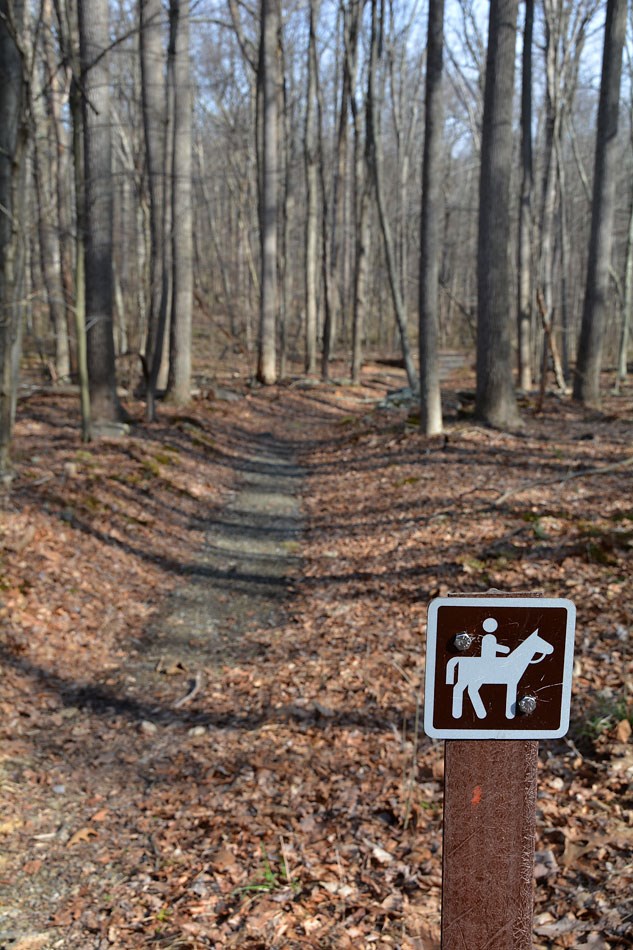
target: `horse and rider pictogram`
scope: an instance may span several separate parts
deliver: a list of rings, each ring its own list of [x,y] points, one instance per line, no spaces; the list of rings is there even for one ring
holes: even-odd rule
[[[544,738],[564,735],[568,727],[572,669],[575,608],[569,600],[538,598],[438,598],[430,605],[427,632],[427,664],[425,702],[425,732],[435,738]]]

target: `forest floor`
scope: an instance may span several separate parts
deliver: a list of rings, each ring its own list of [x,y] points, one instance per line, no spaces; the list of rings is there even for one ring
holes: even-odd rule
[[[127,439],[79,444],[75,397],[41,389],[20,402],[15,448],[16,476],[3,503],[0,526],[1,728],[0,950],[131,948],[438,948],[441,871],[442,744],[420,735],[419,712],[427,602],[450,591],[535,590],[575,600],[578,612],[572,727],[568,738],[540,743],[534,946],[612,948],[633,947],[633,666],[633,532],[631,388],[592,415],[551,394],[541,408],[524,399],[525,430],[510,436],[473,424],[468,372],[455,373],[446,388],[446,437],[424,438],[409,407],[384,396],[404,383],[398,371],[369,365],[362,387],[294,382],[257,390],[230,379],[202,394],[184,413],[163,407],[158,423],[143,423],[141,405],[128,406],[138,420]]]

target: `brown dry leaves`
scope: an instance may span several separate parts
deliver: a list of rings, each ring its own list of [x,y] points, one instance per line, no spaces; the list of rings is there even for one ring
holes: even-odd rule
[[[614,401],[607,415],[592,418],[554,399],[539,418],[526,407],[527,428],[520,437],[491,432],[453,414],[446,439],[424,439],[406,420],[406,410],[377,410],[386,379],[371,369],[361,390],[326,387],[259,392],[228,404],[197,402],[185,417],[165,412],[160,425],[139,425],[130,440],[79,448],[68,422],[73,407],[61,398],[35,396],[22,412],[18,436],[19,475],[2,526],[3,759],[7,851],[0,869],[4,906],[39,931],[53,926],[68,948],[211,947],[436,948],[439,934],[442,749],[418,734],[426,602],[438,593],[499,588],[571,596],[579,610],[573,732],[569,741],[542,744],[539,781],[536,937],[538,947],[628,947],[631,928],[631,735],[631,546],[633,523],[629,469],[565,480],[570,471],[611,465],[630,454],[631,424]],[[290,579],[285,622],[274,628],[256,616],[234,660],[204,669],[204,685],[184,708],[173,710],[192,672],[171,661],[169,677],[144,666],[143,636],[166,593],[195,562],[202,537],[200,518],[220,518],[246,434],[269,430],[288,440],[309,472],[304,500],[306,523],[301,576]]]

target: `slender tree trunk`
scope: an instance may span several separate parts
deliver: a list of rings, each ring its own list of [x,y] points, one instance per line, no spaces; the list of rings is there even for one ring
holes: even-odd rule
[[[75,324],[77,366],[79,380],[82,441],[87,442],[91,439],[92,432],[87,347],[86,316],[85,257],[85,232],[86,228],[84,166],[84,143],[81,95],[77,70],[73,68],[73,75],[70,92],[70,107],[72,122],[72,140],[75,189],[76,239],[75,272],[74,276],[75,292],[74,312]],[[71,40],[68,47],[72,48]]]
[[[335,337],[333,324],[334,314],[332,299],[333,294],[331,281],[330,256],[330,249],[328,239],[329,206],[325,172],[326,166],[323,129],[324,121],[324,113],[323,98],[318,69],[315,69],[317,113],[318,167],[321,196],[321,268],[323,295],[323,340],[321,366],[321,376],[324,381],[329,379],[329,366]]]
[[[569,353],[570,317],[568,299],[569,279],[570,245],[568,221],[568,208],[565,169],[560,143],[558,143],[556,149],[559,189],[560,273],[561,327],[562,348],[559,387],[566,387],[565,381],[569,375]]]
[[[591,228],[586,287],[573,393],[574,399],[588,406],[600,406],[600,376],[604,330],[606,323],[615,198],[618,115],[622,57],[626,28],[626,0],[607,0],[604,46],[596,141]]]
[[[332,225],[329,261],[329,285],[332,291],[329,298],[330,316],[325,328],[327,339],[323,343],[329,354],[333,351],[339,330],[339,316],[342,312],[345,293],[342,279],[343,235],[343,225],[347,186],[349,101],[352,78],[350,74],[348,58],[345,54],[343,58],[341,96],[334,167],[334,176],[332,190],[332,210],[331,219]],[[348,46],[349,21],[352,14],[348,4],[341,3],[339,7],[344,38],[344,47]]]
[[[533,34],[534,0],[525,0],[525,17],[522,60],[521,133],[521,155],[522,177],[519,214],[518,257],[518,376],[519,388],[526,393],[532,388],[531,334],[532,330],[532,280],[531,253],[532,237],[531,233],[533,178],[532,149],[532,40]]]
[[[316,0],[310,3],[309,18],[308,73],[304,143],[306,186],[306,228],[305,233],[306,247],[305,270],[305,371],[310,374],[316,373],[317,363],[317,302],[318,282],[317,257],[318,193],[318,176],[316,146],[315,111],[316,77],[316,33],[315,24],[318,17],[318,4]]]
[[[22,229],[24,220],[26,169],[26,85],[23,61],[12,29],[22,30],[25,13],[24,4],[19,0],[0,0],[0,480],[7,479],[10,469],[10,446],[16,407],[23,307],[24,258],[24,235]]]
[[[354,252],[352,348],[351,371],[351,379],[354,384],[360,383],[362,371],[363,349],[367,307],[367,279],[370,244],[369,215],[370,185],[370,144],[366,134],[363,142],[362,127],[362,112],[358,105],[355,89],[358,57],[358,39],[363,5],[361,0],[353,0],[351,7],[350,29],[347,35],[346,57],[351,78],[350,91],[350,106],[352,115],[354,135],[354,161],[352,194],[354,202],[355,245]]]
[[[382,138],[379,126],[379,110],[377,106],[375,91],[378,56],[378,31],[377,0],[372,0],[372,15],[370,61],[368,69],[367,108],[367,126],[366,133],[369,137],[372,175],[375,189],[378,212],[386,259],[389,284],[409,387],[413,392],[418,392],[418,380],[413,361],[407,331],[407,321],[399,285],[392,235],[386,211],[382,174]]]
[[[370,244],[369,215],[369,187],[368,174],[356,176],[356,183],[360,185],[360,192],[356,246],[356,262],[354,286],[354,311],[352,345],[352,355],[351,374],[352,382],[357,384],[361,381],[363,341],[365,330],[367,310],[367,281]]]
[[[191,397],[192,356],[193,249],[192,168],[192,96],[189,43],[190,8],[188,0],[170,0],[170,29],[174,34],[173,100],[174,104],[173,139],[172,232],[173,289],[172,298],[168,398],[174,405],[185,405]]]
[[[477,270],[478,275],[477,377],[476,414],[481,421],[502,429],[517,427],[520,423],[514,387],[512,365],[512,332],[510,282],[508,252],[510,241],[510,183],[512,156],[512,114],[515,48],[518,8],[518,0],[491,0],[483,117]]]
[[[421,238],[419,304],[420,404],[420,426],[425,435],[435,435],[443,429],[438,356],[438,326],[439,260],[442,215],[441,166],[443,123],[442,79],[444,0],[429,0],[425,110],[425,130],[422,183]]]
[[[289,263],[289,249],[290,227],[294,200],[292,176],[293,156],[294,151],[291,106],[286,77],[285,54],[283,42],[283,35],[280,17],[277,41],[279,71],[278,94],[281,120],[278,124],[278,150],[282,188],[282,194],[279,208],[280,218],[278,229],[279,252],[278,257],[278,281],[279,289],[278,327],[279,379],[286,377],[290,308],[291,270]]]
[[[41,274],[55,340],[54,382],[67,381],[70,373],[69,343],[65,309],[62,290],[59,246],[52,218],[56,203],[56,193],[47,170],[52,159],[48,153],[47,117],[41,107],[41,90],[39,90],[34,102],[33,113],[35,128],[33,158],[33,167],[36,189],[38,229]]]
[[[279,0],[261,0],[261,31],[259,68],[262,92],[262,122],[261,249],[260,313],[257,379],[265,385],[275,384],[277,378],[276,359],[276,339],[278,292],[277,269],[278,181],[279,176],[278,159],[278,93],[277,40],[279,25]]]
[[[631,327],[631,323],[633,316],[633,200],[629,212],[629,217],[625,261],[624,297],[620,340],[618,358],[618,366],[616,378],[615,391],[619,393],[620,385],[627,379],[628,367],[628,355]]]
[[[112,159],[110,114],[109,45],[109,16],[107,0],[80,0],[78,7],[83,105],[85,204],[86,233],[85,239],[86,322],[90,396],[93,427],[119,422],[123,416],[116,391],[113,327],[112,218]]]

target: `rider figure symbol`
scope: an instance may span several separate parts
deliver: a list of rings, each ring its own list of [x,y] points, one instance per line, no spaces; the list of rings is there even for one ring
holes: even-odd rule
[[[498,684],[506,686],[506,719],[515,718],[518,684],[530,664],[541,662],[548,655],[553,653],[554,647],[538,635],[538,628],[512,651],[509,646],[499,644],[494,633],[498,627],[498,621],[489,617],[484,620],[482,625],[487,634],[482,638],[480,656],[455,657],[448,661],[446,672],[446,683],[453,686],[452,717],[457,720],[462,717],[464,694],[466,690],[477,717],[483,720],[488,714],[479,693],[482,685]]]
[[[498,643],[496,636],[492,632],[488,632],[482,639],[481,648],[481,658],[490,659],[495,658],[499,655],[510,654],[510,647]],[[492,618],[487,618],[483,624],[484,630],[490,631],[496,630],[498,626],[497,621]]]

